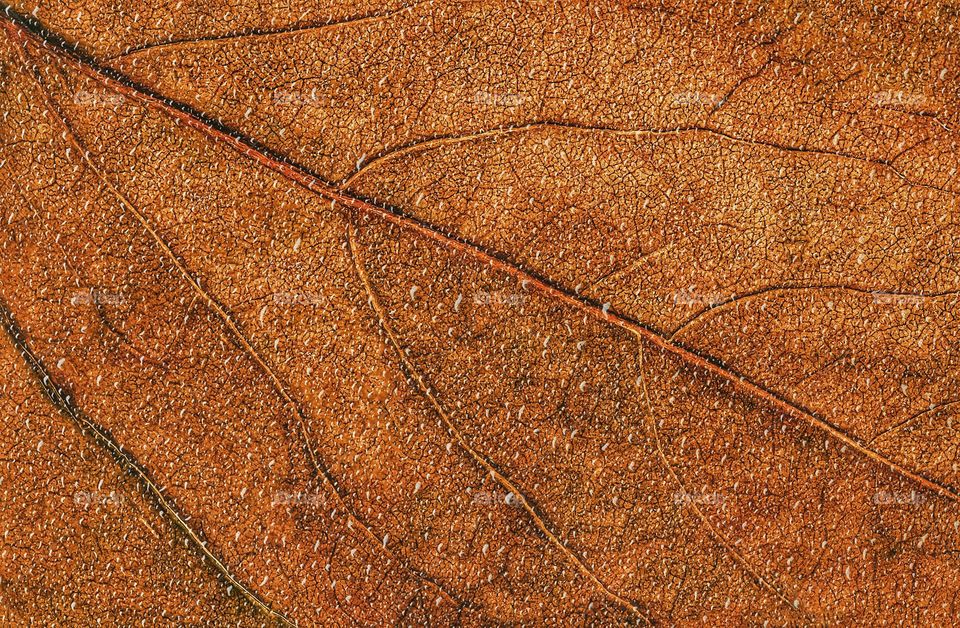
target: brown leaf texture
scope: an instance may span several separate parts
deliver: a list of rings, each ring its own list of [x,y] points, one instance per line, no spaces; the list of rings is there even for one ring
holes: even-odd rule
[[[960,9],[944,4],[644,4],[524,2],[296,3],[26,2],[2,6],[0,43],[0,370],[0,544],[0,621],[10,624],[340,625],[949,624],[960,621],[960,470],[957,185]]]

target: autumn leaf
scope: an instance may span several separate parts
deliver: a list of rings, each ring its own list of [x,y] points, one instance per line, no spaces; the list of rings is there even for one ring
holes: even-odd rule
[[[864,6],[524,3],[138,3],[122,7],[111,2],[4,4],[0,42],[0,323],[4,328],[0,436],[0,619],[9,624],[345,625],[418,624],[949,624],[958,621],[960,531],[957,414],[960,398],[957,184],[960,12],[948,5]]]

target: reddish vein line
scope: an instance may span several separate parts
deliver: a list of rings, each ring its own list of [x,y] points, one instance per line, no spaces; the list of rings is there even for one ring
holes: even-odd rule
[[[810,424],[857,452],[951,501],[960,501],[960,496],[954,488],[926,477],[893,461],[831,423],[716,361],[673,342],[659,333],[610,309],[600,308],[594,303],[563,290],[466,240],[443,232],[435,226],[341,191],[301,165],[257,145],[255,141],[198,112],[183,104],[153,93],[115,70],[102,67],[31,19],[22,17],[1,3],[7,23],[6,28],[12,35],[41,44],[84,75],[100,82],[114,91],[164,113],[211,138],[223,142],[242,154],[331,202],[361,213],[376,216],[401,228],[412,231],[513,277],[523,284],[598,319],[617,325],[662,350],[676,356],[687,363],[729,382],[745,394],[763,401],[787,417]]]

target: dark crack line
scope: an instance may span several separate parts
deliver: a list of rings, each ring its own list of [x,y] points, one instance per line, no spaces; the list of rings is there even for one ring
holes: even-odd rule
[[[75,423],[82,433],[90,437],[96,445],[110,454],[123,470],[135,477],[160,508],[193,545],[213,566],[217,573],[236,589],[261,612],[277,623],[284,626],[296,626],[293,622],[283,614],[271,608],[266,601],[249,586],[234,576],[225,564],[202,536],[189,525],[189,516],[182,513],[171,498],[164,494],[163,488],[153,478],[148,469],[128,450],[115,439],[109,430],[101,426],[83,412],[74,402],[67,388],[57,383],[40,358],[33,352],[12,313],[4,301],[0,300],[0,321],[12,343],[33,373],[47,398],[61,414]]]

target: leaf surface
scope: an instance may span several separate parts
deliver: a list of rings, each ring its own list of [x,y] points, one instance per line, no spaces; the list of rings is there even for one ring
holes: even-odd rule
[[[3,470],[6,519],[0,602],[11,620],[48,617],[69,607],[79,622],[150,615],[185,623],[260,621],[303,624],[464,623],[748,623],[949,622],[956,618],[958,528],[955,414],[957,410],[956,17],[945,11],[736,9],[706,15],[689,8],[484,3],[203,9],[145,2],[129,14],[93,2],[81,12],[53,2],[7,9],[0,52],[2,220],[4,353]],[[118,596],[135,581],[137,597],[91,607],[84,596]]]

